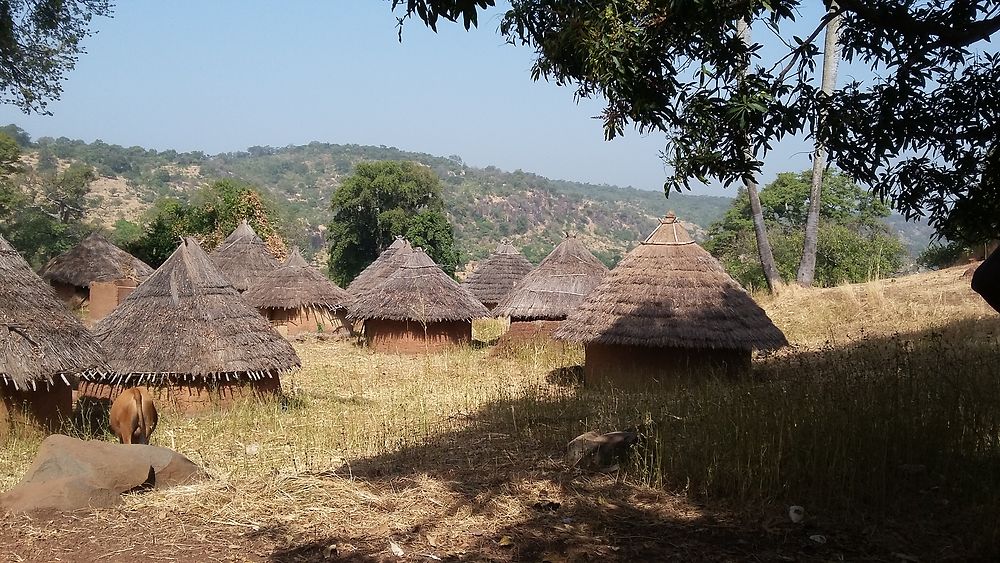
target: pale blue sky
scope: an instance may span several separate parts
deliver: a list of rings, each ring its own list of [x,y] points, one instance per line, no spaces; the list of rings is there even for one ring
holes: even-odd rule
[[[600,101],[574,102],[572,89],[530,80],[531,49],[506,45],[496,31],[502,10],[487,11],[478,28],[467,33],[461,26],[443,23],[437,35],[413,20],[406,25],[402,44],[397,42],[395,20],[387,1],[356,0],[271,2],[242,0],[202,2],[137,0],[118,4],[113,18],[95,22],[99,33],[86,42],[87,50],[65,84],[62,99],[48,106],[53,116],[26,116],[11,106],[0,106],[0,123],[17,123],[34,137],[59,136],[160,149],[201,150],[210,153],[240,150],[253,145],[281,146],[312,141],[384,145],[445,156],[457,153],[469,164],[530,171],[556,178],[660,190],[667,174],[659,157],[664,137],[629,132],[624,138],[605,143],[600,121],[591,118],[602,110]],[[766,160],[764,182],[782,171],[808,168],[808,146],[799,140],[780,145]],[[733,192],[706,188],[697,192],[729,195]]]

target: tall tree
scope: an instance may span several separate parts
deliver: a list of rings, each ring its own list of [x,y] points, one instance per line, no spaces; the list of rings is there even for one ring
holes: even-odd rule
[[[602,96],[606,103],[603,117],[606,137],[621,135],[627,125],[668,133],[665,156],[674,174],[664,187],[682,190],[693,179],[717,178],[726,186],[758,172],[767,153],[778,139],[803,132],[821,111],[828,118],[812,133],[826,149],[831,163],[891,203],[909,217],[928,215],[930,224],[949,236],[981,241],[1000,232],[1000,60],[990,40],[1000,29],[1000,0],[838,0],[806,35],[789,40],[798,31],[790,31],[808,3],[803,0],[737,0],[729,2],[602,0],[512,0],[499,28],[509,41],[528,44],[537,50],[531,76],[574,85],[580,97]],[[875,72],[848,83],[827,98],[814,81],[817,39],[831,18],[841,14],[841,44],[844,61],[863,63]],[[397,0],[392,5],[404,9],[401,20],[414,15],[429,25],[440,17],[469,24],[477,21],[467,14],[494,3],[467,0]],[[745,45],[738,37],[735,22],[746,18],[785,39],[787,48],[772,60],[760,61],[743,81],[740,62],[747,56],[763,56],[760,44]],[[729,118],[744,111],[750,126]],[[753,151],[742,151],[749,130]]]
[[[91,34],[90,25],[94,17],[111,15],[111,3],[107,0],[7,0],[0,3],[0,103],[16,105],[26,113],[44,112],[48,102],[59,99],[65,74],[73,69],[79,55],[84,52],[81,41]]]
[[[335,191],[332,197],[331,206],[334,216],[328,230],[328,237],[331,245],[329,266],[332,277],[340,284],[346,285],[391,244],[396,236],[405,236],[414,246],[421,246],[448,274],[453,274],[458,261],[458,256],[454,243],[453,229],[445,214],[439,179],[430,169],[415,162],[378,161],[359,163],[352,174]]]
[[[811,189],[809,195],[809,207],[805,224],[803,249],[796,280],[801,286],[812,286],[815,277],[816,261],[823,177],[826,167],[826,150],[817,136],[813,158]],[[839,27],[842,16],[838,11],[836,1],[831,1],[827,9],[833,12],[827,24],[823,58],[823,67],[821,87],[822,94],[827,97],[832,96],[836,82],[839,59]],[[817,117],[818,125],[820,129],[826,117],[824,108],[820,106],[820,113]]]
[[[749,200],[758,252],[763,272],[769,291],[774,292],[782,285],[781,277],[775,262],[767,231],[757,187],[757,182],[755,176],[744,176],[743,181]],[[737,31],[743,44],[750,45],[750,26],[744,18],[737,21]],[[744,69],[749,65],[749,58],[744,64]],[[750,149],[748,147],[743,150],[749,153]],[[746,71],[742,76],[745,80]]]
[[[905,250],[898,236],[891,232],[883,220],[890,213],[887,205],[839,172],[826,172],[823,183],[821,213],[823,220],[819,229],[816,282],[825,286],[846,282],[859,282],[894,274],[902,267]],[[811,189],[811,172],[783,173],[760,191],[760,200],[780,275],[790,277],[794,274],[801,252],[804,225],[808,214],[807,197]],[[764,274],[756,257],[750,204],[747,192],[741,189],[730,208],[719,222],[712,225],[705,247],[724,264],[727,270],[744,285],[759,288],[765,283]]]

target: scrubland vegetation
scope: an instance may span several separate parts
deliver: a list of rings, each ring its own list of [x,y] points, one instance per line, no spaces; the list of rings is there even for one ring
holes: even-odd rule
[[[512,350],[483,345],[425,357],[378,355],[346,343],[310,340],[296,344],[304,368],[284,379],[285,401],[241,404],[235,410],[190,416],[165,411],[153,443],[175,448],[207,468],[214,478],[206,483],[129,497],[126,514],[161,514],[203,534],[221,534],[252,551],[233,553],[235,559],[257,557],[252,550],[286,556],[390,557],[390,540],[409,554],[428,553],[442,558],[551,560],[660,558],[684,549],[702,549],[706,559],[756,555],[828,558],[903,555],[934,559],[991,555],[1000,538],[994,507],[1000,495],[1000,320],[970,289],[959,268],[891,280],[819,290],[791,290],[761,301],[794,346],[755,361],[754,377],[742,381],[710,380],[698,385],[634,393],[589,389],[561,376],[584,360],[579,347],[540,343]],[[645,440],[619,472],[595,475],[564,466],[566,441],[588,430],[615,430],[641,425]],[[10,488],[28,465],[41,437],[14,436],[0,454],[0,485]],[[804,525],[790,525],[784,512],[793,504],[805,506],[808,516]],[[489,340],[503,329],[497,322],[477,326],[479,338]],[[182,545],[182,534],[164,529],[157,542]],[[113,527],[107,510],[83,517]],[[135,550],[156,550],[136,539]]]

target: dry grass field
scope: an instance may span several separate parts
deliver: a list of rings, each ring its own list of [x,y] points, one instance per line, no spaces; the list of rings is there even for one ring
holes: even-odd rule
[[[208,469],[212,479],[195,485],[128,496],[121,507],[61,515],[9,516],[0,523],[0,557],[7,560],[194,561],[526,561],[959,560],[994,557],[1000,537],[995,508],[1000,492],[1000,319],[970,291],[961,268],[826,290],[792,290],[760,302],[793,343],[791,349],[755,360],[755,376],[742,381],[708,381],[695,387],[627,394],[589,390],[555,376],[584,360],[580,348],[544,343],[504,352],[485,345],[425,357],[381,355],[343,343],[314,340],[295,344],[304,368],[284,379],[285,400],[242,404],[233,410],[190,416],[164,411],[152,443],[176,449]],[[632,461],[614,473],[591,473],[568,467],[562,460],[567,440],[588,430],[620,430],[639,424],[647,431]],[[10,489],[30,463],[42,437],[27,433],[12,436],[0,451],[0,488]],[[794,525],[784,516],[792,503],[806,507],[806,521]],[[476,334],[488,342],[503,328],[484,323]]]

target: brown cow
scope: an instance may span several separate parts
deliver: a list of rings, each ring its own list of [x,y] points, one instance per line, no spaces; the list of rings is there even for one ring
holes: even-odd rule
[[[118,436],[122,444],[148,444],[149,438],[155,429],[158,421],[158,415],[149,392],[144,388],[136,387],[127,389],[116,398],[110,410],[110,427],[114,434]]]

